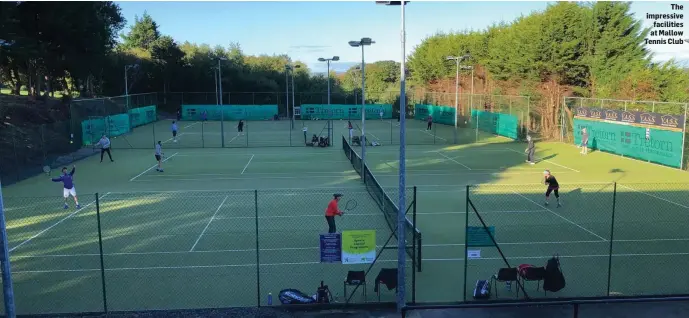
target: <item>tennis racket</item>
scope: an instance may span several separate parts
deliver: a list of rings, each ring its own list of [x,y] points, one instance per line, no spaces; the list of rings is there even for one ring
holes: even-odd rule
[[[44,173],[47,173],[45,174],[50,175],[51,171],[51,167],[49,166],[44,166],[43,169]]]
[[[358,205],[356,201],[354,200],[348,200],[345,205],[345,211],[349,212],[350,211],[354,210],[357,206]]]

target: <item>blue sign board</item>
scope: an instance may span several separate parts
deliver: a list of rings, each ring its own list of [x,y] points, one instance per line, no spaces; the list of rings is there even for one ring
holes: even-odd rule
[[[341,263],[342,258],[341,253],[342,255],[342,244],[341,235],[338,233],[330,233],[326,234],[320,234],[320,263]]]

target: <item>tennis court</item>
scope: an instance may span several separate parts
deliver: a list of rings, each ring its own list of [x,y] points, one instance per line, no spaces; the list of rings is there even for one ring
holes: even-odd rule
[[[202,137],[222,134],[219,128],[205,124],[184,123],[175,149],[166,149],[165,173],[155,171],[152,150],[113,150],[115,163],[100,163],[96,156],[77,162],[76,185],[83,209],[62,210],[59,184],[52,183],[43,175],[3,188],[18,310],[19,314],[103,311],[103,284],[109,310],[141,310],[265,305],[270,292],[278,304],[277,293],[284,288],[295,288],[311,293],[323,279],[338,299],[343,302],[342,281],[348,270],[367,270],[367,265],[319,264],[318,234],[327,229],[322,212],[334,191],[358,202],[357,210],[337,220],[338,229],[376,229],[376,243],[380,249],[391,234],[386,216],[342,150],[340,135],[348,135],[343,124],[335,123],[333,148],[266,148],[194,149],[209,140],[192,139],[195,127],[203,128]],[[555,296],[600,296],[606,293],[611,231],[614,235],[611,291],[628,295],[680,292],[685,285],[669,277],[689,260],[687,221],[689,177],[680,171],[597,152],[582,157],[573,146],[556,143],[539,143],[537,156],[543,159],[533,166],[524,163],[523,145],[495,137],[487,142],[459,145],[441,144],[407,147],[407,185],[416,187],[417,227],[423,235],[423,271],[416,274],[416,299],[419,303],[462,300],[467,184],[482,184],[471,189],[468,196],[486,223],[496,227],[496,240],[512,266],[529,262],[541,266],[551,256],[558,253],[569,285]],[[373,176],[396,203],[398,148],[382,141],[382,146],[367,149],[366,165]],[[478,279],[486,279],[504,265],[495,247],[483,247],[479,258],[468,261],[468,289]],[[542,170],[549,169],[560,181],[563,207],[543,206]],[[169,130],[169,121],[138,127],[131,135],[112,141],[153,145],[149,132]],[[385,249],[371,271],[367,300],[376,301],[372,281],[381,267],[397,267],[397,251]],[[284,125],[276,122],[249,123],[249,128],[267,124],[260,137],[267,142],[297,137],[270,131],[269,125]],[[423,123],[410,121],[408,138],[427,139]],[[366,132],[377,136],[397,122],[367,123]],[[612,229],[613,181],[617,183],[615,225]],[[470,226],[482,225],[473,211],[468,216]],[[394,300],[394,294],[384,289],[381,300]],[[409,260],[407,291],[411,294],[411,265]],[[526,285],[531,297],[536,297],[535,283]],[[103,272],[98,234],[99,225],[102,236]],[[232,129],[225,142],[238,135]],[[165,149],[172,147],[171,141],[163,139]],[[363,301],[358,291],[351,301]],[[293,131],[303,140],[298,126]],[[658,263],[666,267],[658,272]]]

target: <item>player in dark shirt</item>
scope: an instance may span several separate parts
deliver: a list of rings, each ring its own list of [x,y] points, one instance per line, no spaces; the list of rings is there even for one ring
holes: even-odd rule
[[[557,200],[557,207],[561,207],[559,192],[559,184],[556,178],[551,174],[549,170],[545,170],[544,174],[545,176],[545,183],[548,187],[545,196],[546,196],[545,203],[546,207],[549,203],[549,197],[551,192],[553,192]]]

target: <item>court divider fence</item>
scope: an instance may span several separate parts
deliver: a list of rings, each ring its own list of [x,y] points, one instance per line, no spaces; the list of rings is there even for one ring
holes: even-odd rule
[[[383,269],[396,269],[397,261],[395,227],[389,224],[389,214],[397,212],[392,198],[396,189],[380,187],[366,166],[359,165],[366,187],[359,190],[287,190],[106,193],[80,196],[83,208],[62,210],[60,200],[53,197],[4,197],[17,311],[22,314],[61,313],[268,306],[271,293],[273,306],[278,304],[278,292],[290,287],[312,294],[323,280],[339,305],[378,302],[374,282]],[[410,204],[405,210],[410,219],[406,287],[409,306],[450,301],[457,304],[550,301],[562,299],[612,299],[620,297],[672,297],[689,294],[687,283],[677,276],[689,261],[687,212],[689,204],[685,194],[689,184],[646,184],[611,182],[603,183],[561,184],[562,207],[558,207],[554,192],[546,206],[543,184],[510,185],[486,184],[457,189],[457,196],[465,196],[464,211],[432,215],[432,219],[423,214],[433,202],[416,202],[416,187],[406,190]],[[375,229],[375,261],[371,264],[336,264],[320,262],[318,236],[328,229],[322,213],[333,192],[343,192],[342,208],[347,200],[357,200],[358,206],[335,221],[338,230]],[[491,278],[502,269],[527,264],[542,268],[552,256],[558,256],[567,283],[559,292],[543,292],[543,281],[513,281],[509,290]],[[491,299],[475,300],[472,295],[476,280],[491,281]],[[343,287],[348,271],[364,271],[367,285]],[[396,295],[381,284],[381,303],[394,301]],[[342,147],[355,168],[358,156],[352,148]],[[421,258],[421,232],[425,232],[423,248],[425,258]],[[417,223],[417,205],[423,220]],[[436,241],[444,236],[456,241]]]
[[[80,196],[82,208],[75,210],[71,201],[69,209],[62,209],[61,202],[55,198],[5,197],[15,296],[18,314],[44,314],[276,306],[280,306],[279,293],[285,289],[296,289],[312,296],[322,282],[329,287],[334,306],[354,306],[370,303],[394,303],[398,277],[389,273],[397,270],[396,236],[391,229],[378,199],[368,189],[355,190],[344,188],[340,190],[282,190],[106,193]],[[344,193],[339,207],[346,213],[335,220],[344,254],[333,255],[319,246],[319,235],[329,232],[324,211],[334,192]],[[414,299],[417,263],[411,257],[407,262],[405,286],[408,300]],[[415,190],[411,188],[407,190],[410,219],[415,213]],[[345,286],[347,275],[365,281],[360,285],[351,281]],[[344,210],[349,199],[357,202],[356,209]],[[361,261],[357,253],[365,249],[367,261]]]

